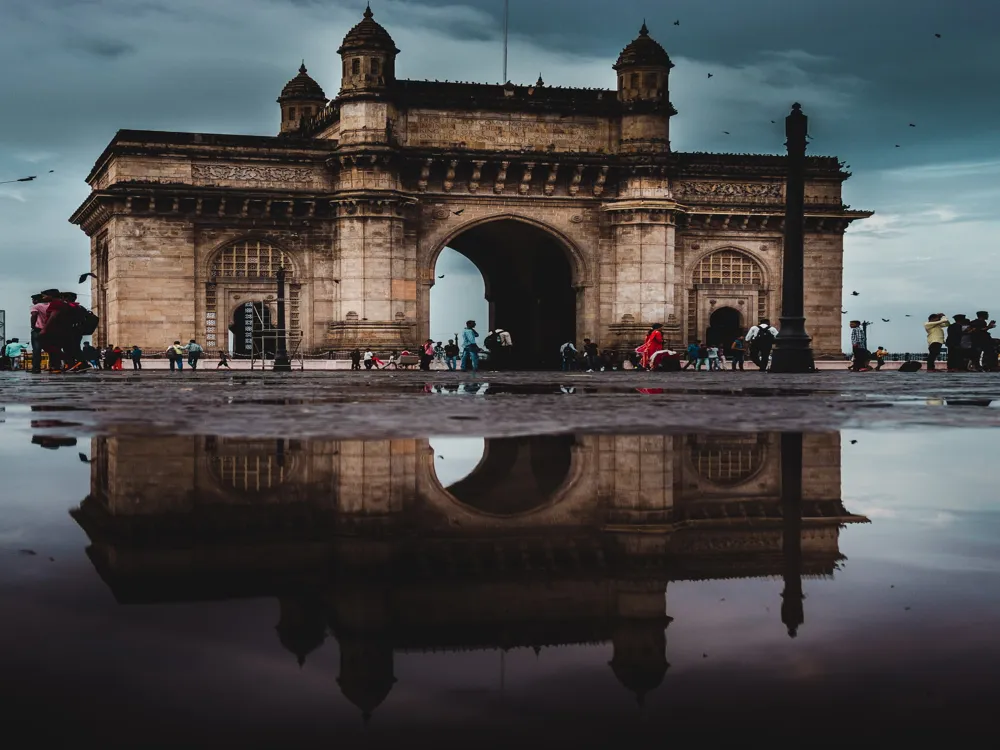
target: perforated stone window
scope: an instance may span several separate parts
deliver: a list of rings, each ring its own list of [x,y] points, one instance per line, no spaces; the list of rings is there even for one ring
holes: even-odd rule
[[[748,256],[738,251],[732,250],[720,250],[702,259],[697,265],[693,275],[693,284],[728,284],[758,286],[762,285],[762,274],[760,266]]]
[[[765,457],[765,444],[756,438],[725,437],[721,436],[690,445],[690,457],[695,468],[700,475],[717,485],[732,486],[742,484],[754,476],[762,467]]]
[[[279,248],[273,246],[265,241],[257,240],[244,240],[226,248],[216,256],[211,268],[210,274],[212,278],[237,278],[262,279],[275,277],[279,269],[284,266],[288,278],[293,277],[293,268],[289,255]]]

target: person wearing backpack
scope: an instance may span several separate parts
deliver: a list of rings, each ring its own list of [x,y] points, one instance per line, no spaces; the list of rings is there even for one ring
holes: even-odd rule
[[[183,371],[183,364],[185,351],[179,340],[177,340],[166,350],[171,370]]]
[[[758,325],[751,327],[744,338],[748,345],[752,361],[758,366],[761,371],[766,371],[768,367],[771,349],[778,334],[778,330],[771,326],[769,319],[764,318]]]
[[[203,352],[203,348],[192,338],[187,346],[184,347],[187,353],[188,359],[188,363],[192,370],[196,370],[197,368],[198,362]]]

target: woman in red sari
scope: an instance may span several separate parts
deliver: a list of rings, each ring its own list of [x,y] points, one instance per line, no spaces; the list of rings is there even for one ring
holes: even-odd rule
[[[650,369],[653,355],[657,352],[663,349],[663,336],[661,330],[661,324],[655,323],[651,328],[644,343],[640,348],[641,352],[641,365],[642,369]]]

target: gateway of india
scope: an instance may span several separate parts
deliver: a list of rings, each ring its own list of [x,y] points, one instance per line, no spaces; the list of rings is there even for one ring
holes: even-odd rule
[[[428,338],[436,259],[446,246],[466,255],[483,273],[491,318],[479,327],[511,330],[522,364],[557,355],[561,342],[589,337],[604,347],[634,347],[653,323],[662,322],[668,346],[700,338],[727,345],[742,329],[780,313],[785,156],[687,153],[671,151],[670,57],[644,25],[613,66],[618,78],[615,90],[523,85],[405,80],[396,77],[397,46],[369,8],[342,41],[340,90],[331,101],[303,65],[279,95],[280,131],[277,137],[120,130],[100,156],[87,179],[93,191],[70,219],[90,236],[94,309],[102,317],[95,344],[139,345],[154,351],[194,336],[210,350],[230,348],[237,354],[248,354],[254,337],[276,324],[276,271],[285,268],[289,347],[312,354],[371,346],[376,349],[407,349]],[[871,213],[847,209],[840,188],[849,175],[836,157],[808,157],[806,189],[805,310],[816,356],[840,356],[843,237],[848,224]]]

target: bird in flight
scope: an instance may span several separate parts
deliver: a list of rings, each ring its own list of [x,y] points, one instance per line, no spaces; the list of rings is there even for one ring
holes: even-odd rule
[[[841,310],[842,315],[843,314],[847,314],[849,312],[846,310]]]
[[[900,145],[899,144],[895,144],[895,148],[900,148]]]
[[[441,279],[445,278],[445,275],[439,275],[438,278]]]
[[[851,295],[854,296],[859,296],[860,294],[860,293],[856,291],[852,291]]]
[[[728,131],[722,131],[724,134],[728,135],[732,134]]]
[[[675,20],[673,23],[673,25],[678,26],[680,26],[680,22],[679,20]]]
[[[772,125],[773,124],[776,124],[776,121],[775,120],[771,120]]]
[[[909,127],[914,128],[917,126],[913,123],[909,123]]]
[[[707,78],[711,78],[715,75],[711,73],[708,73],[707,76]]]
[[[90,459],[83,453],[78,453],[79,460],[82,462],[86,463],[90,463]]]
[[[911,317],[913,316],[909,314],[905,314],[905,317]]]
[[[939,39],[943,37],[942,36],[940,33],[935,33],[934,36]]]
[[[78,283],[83,284],[88,277],[93,277],[96,281],[98,278],[93,272],[88,272],[79,276]]]
[[[884,322],[891,322],[890,319],[886,319],[882,318],[884,319],[880,319]]]
[[[457,211],[451,211],[451,213],[457,216],[459,216],[463,213],[465,209],[463,208],[464,209],[460,209]]]

